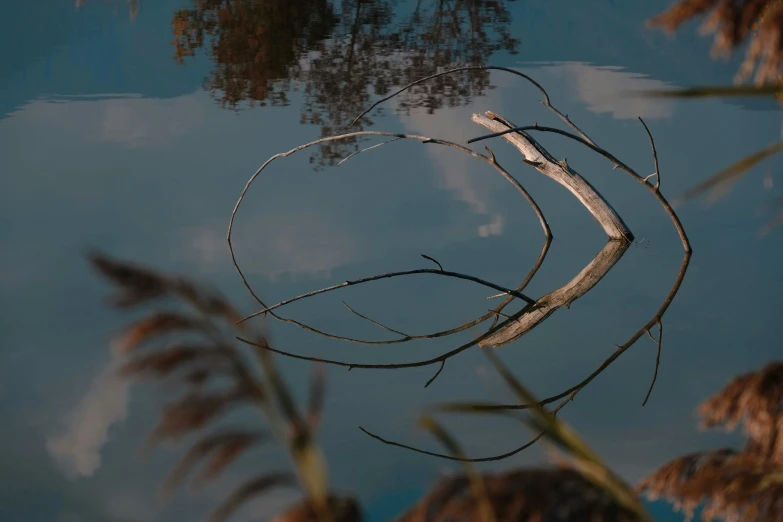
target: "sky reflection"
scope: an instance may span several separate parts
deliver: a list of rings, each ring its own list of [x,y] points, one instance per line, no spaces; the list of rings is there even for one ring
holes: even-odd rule
[[[201,497],[181,493],[171,505],[159,505],[154,491],[177,453],[163,450],[143,461],[134,452],[156,416],[156,390],[129,389],[108,377],[110,334],[126,320],[102,308],[104,289],[79,254],[88,247],[200,278],[222,289],[245,310],[255,310],[232,267],[225,240],[229,214],[247,178],[269,156],[321,136],[324,124],[299,124],[309,94],[290,90],[287,105],[226,110],[202,84],[213,68],[204,55],[180,67],[172,59],[170,18],[182,2],[142,3],[134,23],[99,2],[75,12],[70,4],[57,2],[34,19],[29,5],[13,7],[0,34],[25,41],[5,47],[0,78],[0,156],[3,160],[3,189],[0,193],[0,278],[3,315],[0,319],[0,402],[7,421],[0,440],[0,519],[87,522],[113,517],[144,521],[176,522],[203,515],[256,461],[241,463]],[[237,218],[236,254],[254,284],[269,302],[362,275],[422,266],[421,253],[432,255],[448,267],[510,286],[518,284],[538,255],[543,239],[532,211],[494,170],[455,152],[400,141],[360,155],[339,167],[314,171],[306,152],[279,162],[252,190]],[[692,412],[697,403],[734,375],[776,356],[781,330],[777,305],[781,291],[779,231],[760,241],[755,234],[765,221],[756,211],[768,197],[760,175],[740,182],[728,196],[709,208],[696,201],[680,211],[696,250],[687,281],[667,317],[667,336],[658,385],[647,408],[640,408],[652,371],[654,345],[640,342],[566,409],[566,417],[628,480],[636,480],[675,454],[737,440],[722,434],[702,434],[695,429]],[[595,1],[590,9],[565,1],[508,2],[508,31],[520,40],[516,55],[501,46],[484,54],[493,64],[522,68],[545,86],[559,108],[641,172],[653,168],[646,137],[635,117],[644,116],[657,140],[665,192],[671,197],[780,134],[780,115],[774,103],[710,101],[687,103],[622,96],[628,90],[731,81],[736,64],[707,61],[709,42],[686,36],[674,40],[641,29],[642,21],[668,3]],[[607,197],[646,246],[634,246],[590,294],[500,353],[521,379],[540,395],[557,392],[579,380],[654,312],[676,275],[681,249],[667,218],[642,190],[617,175],[604,160],[551,136],[540,140],[557,157],[564,156]],[[386,520],[413,500],[449,465],[381,445],[359,433],[358,425],[409,444],[436,447],[416,426],[415,417],[426,405],[453,399],[509,399],[501,384],[480,373],[485,361],[472,350],[452,362],[433,388],[421,389],[431,371],[370,372],[330,370],[323,441],[337,487],[356,491],[375,520]],[[339,298],[405,331],[418,332],[453,326],[486,310],[486,289],[432,278],[380,283],[292,306],[289,314],[343,334],[382,335],[341,309]],[[548,261],[528,291],[538,297],[565,283],[604,246],[602,230],[567,192],[521,164],[510,146],[491,144],[499,159],[534,195],[548,217],[556,237]],[[426,134],[461,142],[484,131],[470,122],[470,114],[490,109],[520,123],[553,122],[530,86],[494,73],[485,78],[497,88],[482,88],[429,114],[425,103],[398,112],[391,102],[372,129]],[[386,350],[336,344],[284,325],[272,325],[274,342],[294,352],[365,361],[410,360],[454,346],[454,339]],[[529,436],[510,423],[477,424],[470,418],[449,419],[471,454],[499,453]],[[292,498],[282,493],[274,502],[252,506],[237,521],[262,520]],[[287,360],[283,367],[294,388],[304,394],[308,366]],[[543,456],[538,449],[485,469],[499,469],[536,461]],[[341,104],[338,114],[353,116],[373,92]],[[254,456],[271,466],[286,462],[271,449]],[[19,27],[27,20],[36,20],[21,37]],[[766,163],[773,177],[782,160]]]

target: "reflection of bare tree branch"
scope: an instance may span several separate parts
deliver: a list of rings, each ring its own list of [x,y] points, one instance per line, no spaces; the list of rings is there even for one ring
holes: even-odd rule
[[[545,242],[535,264],[528,273],[526,277],[516,290],[520,291],[524,290],[543,264],[552,242],[553,236],[550,234],[546,236]],[[508,295],[496,308],[491,311],[495,317],[491,326],[495,326],[502,311],[505,307],[513,301],[513,297]],[[491,296],[490,298],[499,297],[506,294],[499,294],[496,296]]]
[[[384,279],[417,274],[431,274],[438,275],[471,281],[487,287],[502,291],[525,301],[530,304],[535,304],[534,300],[515,290],[505,288],[501,286],[470,275],[439,269],[414,269],[414,270],[386,273],[367,277],[355,280],[348,281],[318,290],[313,291],[291,298],[253,313],[243,318],[240,323],[254,317],[261,315],[296,301],[308,298],[338,289]]]
[[[660,361],[661,351],[663,336],[663,324],[659,321],[658,323],[659,331],[657,339],[653,336],[650,330],[647,331],[648,335],[653,341],[657,346],[657,351],[654,371],[653,378],[647,393],[643,402],[641,406],[646,406],[651,394],[657,379],[658,372]]]
[[[519,317],[532,309],[536,305],[527,305],[522,310],[511,316],[505,321],[490,329],[473,340],[438,356],[424,360],[404,363],[380,364],[353,363],[335,360],[297,355],[292,353],[272,348],[264,344],[259,344],[243,338],[238,337],[237,339],[247,344],[257,346],[265,350],[292,358],[314,362],[319,362],[337,366],[341,366],[350,369],[356,368],[365,369],[385,369],[389,370],[427,366],[440,363],[453,357],[474,346],[486,338],[498,331],[506,327]]]
[[[360,426],[360,430],[369,436],[387,445],[398,447],[418,453],[443,459],[461,462],[487,462],[503,460],[517,454],[526,449],[534,444],[544,436],[543,432],[538,435],[523,445],[505,453],[486,457],[471,458],[462,456],[456,456],[435,452],[425,450],[386,439],[365,429]]]
[[[276,155],[265,162],[248,181],[237,202],[231,216],[227,238],[233,263],[245,285],[257,302],[266,309],[267,305],[261,300],[250,286],[237,262],[231,239],[234,218],[250,186],[261,172],[273,161],[279,158],[288,156],[306,148],[317,145],[325,141],[339,140],[363,135],[374,136],[393,136],[394,140],[411,139],[424,143],[444,145],[466,153],[491,165],[522,194],[535,212],[546,238],[544,247],[536,265],[523,283],[517,290],[503,289],[510,296],[499,309],[516,296],[522,296],[521,291],[539,268],[548,249],[552,236],[549,226],[540,208],[524,187],[499,164],[491,150],[487,149],[489,156],[485,156],[455,143],[419,136],[371,131],[360,131],[346,135],[323,138],[295,148],[287,152]],[[449,330],[414,336],[404,336],[398,339],[383,341],[369,341],[330,334],[314,328],[304,323],[288,318],[281,317],[268,309],[258,313],[268,313],[278,320],[292,324],[326,337],[349,342],[378,345],[393,344],[447,336],[464,331],[492,317],[494,313],[488,313],[474,320]],[[442,270],[428,272],[457,276],[452,273],[447,273]],[[519,297],[524,300],[533,301],[525,297]]]
[[[498,347],[517,340],[550,317],[553,313],[563,306],[569,307],[571,303],[586,294],[605,276],[623,255],[631,244],[626,241],[622,240],[610,240],[588,265],[570,281],[563,286],[545,295],[537,300],[538,306],[527,313],[519,317],[507,328],[479,343],[479,347]]]

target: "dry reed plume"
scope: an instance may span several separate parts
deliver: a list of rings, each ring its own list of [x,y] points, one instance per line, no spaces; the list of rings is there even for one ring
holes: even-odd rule
[[[701,29],[703,33],[716,33],[713,51],[714,55],[727,56],[731,54],[744,43],[749,42],[745,57],[736,78],[736,82],[743,82],[753,77],[754,82],[759,85],[767,83],[779,82],[783,68],[783,0],[682,0],[648,22],[652,26],[662,27],[672,33],[684,23],[699,16],[707,15]]]
[[[669,499],[691,516],[700,504],[704,505],[701,518],[706,521],[719,519],[745,521],[783,521],[783,445],[780,440],[783,429],[783,363],[774,362],[757,371],[738,376],[723,389],[703,403],[698,410],[703,427],[724,426],[731,430],[741,424],[749,439],[743,451],[723,449],[700,452],[680,457],[664,465],[641,483],[638,488],[652,498],[663,497]]]
[[[281,521],[355,522],[362,518],[357,503],[350,497],[329,495],[325,463],[313,437],[322,411],[323,375],[319,370],[313,376],[309,410],[303,416],[290,396],[268,351],[255,349],[255,364],[251,364],[248,354],[239,349],[233,336],[240,332],[252,336],[257,345],[267,344],[265,337],[235,323],[242,317],[220,294],[199,287],[184,279],[165,276],[148,269],[94,254],[89,257],[93,267],[115,287],[112,306],[125,309],[164,305],[148,315],[131,323],[117,340],[115,347],[124,360],[118,372],[137,381],[144,378],[165,379],[180,383],[184,388],[184,393],[164,406],[159,422],[150,435],[146,445],[167,441],[178,441],[186,436],[203,432],[207,426],[214,429],[193,443],[161,487],[161,494],[166,498],[193,474],[190,485],[197,489],[219,478],[222,472],[252,448],[275,436],[291,456],[296,473],[269,472],[250,479],[232,492],[210,515],[209,522],[222,522],[230,517],[249,500],[274,488],[302,486],[305,499],[282,515]],[[266,421],[265,429],[247,430],[214,428],[227,411],[246,405],[258,407]]]

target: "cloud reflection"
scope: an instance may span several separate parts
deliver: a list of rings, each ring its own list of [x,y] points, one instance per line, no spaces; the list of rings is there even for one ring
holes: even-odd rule
[[[632,95],[631,91],[654,90],[664,89],[668,87],[666,83],[641,74],[623,70],[623,67],[609,66],[596,66],[585,63],[571,62],[543,66],[542,68],[553,75],[567,78],[572,84],[577,96],[582,100],[590,111],[596,113],[611,113],[615,119],[635,119],[639,117],[650,119],[670,118],[673,114],[673,101],[659,98],[655,99]]]
[[[97,100],[80,97],[59,97],[32,101],[14,113],[15,124],[37,126],[44,122],[51,128],[60,132],[82,136],[91,141],[114,143],[131,147],[166,145],[202,122],[204,118],[203,94],[199,92],[170,99],[143,98],[133,95],[122,97],[107,97]]]
[[[128,413],[129,392],[128,385],[110,366],[94,380],[89,390],[76,407],[66,415],[64,432],[47,438],[46,445],[47,450],[69,478],[91,477],[101,465],[101,449],[109,439],[109,431],[112,426],[125,420]]]
[[[286,275],[293,277],[300,275],[330,278],[332,270],[363,258],[363,248],[360,241],[346,225],[303,210],[289,214],[277,213],[273,216],[258,215],[249,223],[242,223],[242,229],[252,231],[252,235],[239,231],[236,241],[238,258],[248,274],[261,273],[274,281]],[[190,228],[184,231],[182,255],[205,271],[221,270],[232,263],[226,244],[224,220],[210,225]]]

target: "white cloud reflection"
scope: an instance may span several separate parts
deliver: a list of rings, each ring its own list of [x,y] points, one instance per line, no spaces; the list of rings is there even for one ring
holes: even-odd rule
[[[285,275],[293,277],[300,275],[318,277],[330,277],[332,270],[349,263],[362,259],[364,250],[362,238],[358,238],[347,226],[341,223],[302,209],[287,215],[277,213],[273,216],[258,215],[248,223],[243,222],[236,230],[232,238],[238,260],[246,274],[263,274],[274,281]],[[220,221],[208,225],[189,228],[182,232],[183,248],[177,250],[187,258],[182,260],[196,263],[201,269],[207,271],[220,270],[230,266],[231,262],[225,235],[225,221]]]
[[[59,96],[55,98],[34,100],[13,113],[14,124],[38,126],[45,121],[50,130],[81,136],[86,140],[125,145],[129,147],[158,146],[170,143],[172,139],[185,134],[192,128],[202,123],[204,119],[204,93],[198,92],[169,99],[145,98],[133,95],[109,97],[98,99]]]
[[[490,208],[492,203],[491,190],[488,184],[480,182],[477,172],[481,169],[493,170],[478,160],[459,152],[441,147],[430,146],[426,150],[434,165],[436,178],[441,187],[453,193],[455,199],[467,203],[474,214],[491,216],[489,223],[479,225],[475,234],[481,237],[496,235],[502,235],[504,222],[502,216],[496,213],[490,214]],[[476,107],[469,106],[446,109],[438,113],[436,117],[422,112],[412,114],[410,118],[406,118],[402,120],[408,132],[439,138],[461,143],[473,136],[470,132],[474,132],[471,116]],[[497,80],[497,74],[492,80]]]
[[[76,407],[65,416],[65,432],[47,438],[45,447],[69,478],[75,478],[92,476],[101,465],[101,449],[109,439],[109,431],[112,426],[125,420],[128,413],[129,391],[127,382],[116,374],[111,366],[93,380],[91,387]]]
[[[663,82],[638,73],[634,73],[615,66],[596,66],[584,63],[573,62],[541,66],[541,68],[551,74],[567,78],[572,84],[577,96],[586,104],[588,110],[595,113],[611,113],[615,119],[635,119],[639,117],[650,119],[670,118],[673,114],[673,101],[661,98],[650,98],[633,95],[633,91],[665,89],[669,86]]]

